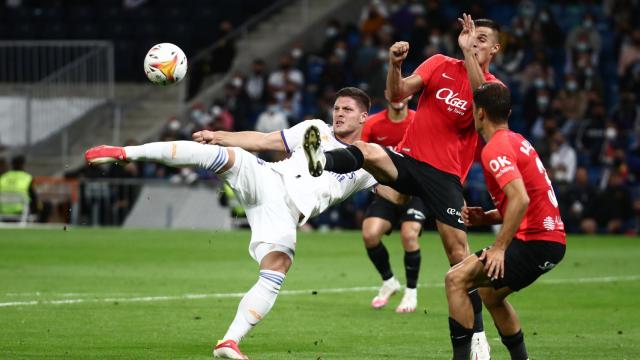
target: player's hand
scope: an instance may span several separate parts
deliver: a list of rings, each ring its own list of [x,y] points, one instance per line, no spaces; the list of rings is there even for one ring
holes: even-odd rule
[[[203,130],[199,131],[192,134],[192,138],[193,140],[202,144],[218,144],[219,139],[218,138],[215,131]]]
[[[485,214],[484,210],[480,207],[469,207],[463,206],[461,213],[461,217],[464,222],[465,226],[476,226],[484,224],[484,218]]]
[[[495,246],[493,246],[488,249],[484,250],[480,256],[479,259],[485,263],[485,267],[484,267],[486,274],[489,279],[493,280],[504,277],[504,262],[505,250]]]
[[[409,49],[409,43],[404,41],[400,41],[394,43],[389,50],[389,60],[392,65],[400,65],[403,61],[407,57]]]
[[[462,27],[462,30],[458,38],[458,43],[463,52],[468,52],[474,50],[474,46],[476,39],[476,34],[475,25],[470,15],[463,13],[463,18],[457,18]]]

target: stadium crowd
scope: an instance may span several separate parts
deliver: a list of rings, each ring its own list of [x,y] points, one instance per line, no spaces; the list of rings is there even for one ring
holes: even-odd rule
[[[502,49],[490,70],[512,90],[513,104],[510,127],[526,136],[539,152],[553,182],[568,232],[637,234],[640,221],[640,28],[635,20],[640,11],[640,2],[632,0],[611,0],[600,3],[553,1],[496,2],[490,0],[452,4],[436,0],[416,1],[393,1],[371,0],[355,22],[328,21],[324,29],[324,40],[319,48],[309,49],[297,44],[281,55],[277,68],[270,69],[262,59],[255,59],[248,73],[236,72],[225,86],[223,96],[190,108],[186,121],[170,118],[160,141],[188,139],[193,130],[253,130],[269,132],[289,127],[307,119],[320,118],[330,123],[333,97],[336,90],[346,86],[357,86],[367,91],[374,99],[371,114],[384,109],[384,92],[389,45],[398,40],[409,41],[411,48],[403,69],[409,73],[426,58],[437,53],[461,58],[456,40],[460,28],[456,19],[464,10],[477,19],[485,17],[496,20],[502,27],[501,38]],[[360,226],[364,212],[370,200],[370,194],[358,194],[349,201],[329,210],[312,224],[317,227],[355,228]],[[467,203],[488,208],[494,207],[486,191],[481,166],[477,162],[471,169],[465,188]],[[127,175],[138,177],[170,177],[176,181],[191,182],[210,175],[152,165],[145,165]],[[281,160],[275,154],[265,153],[260,156],[269,161]]]

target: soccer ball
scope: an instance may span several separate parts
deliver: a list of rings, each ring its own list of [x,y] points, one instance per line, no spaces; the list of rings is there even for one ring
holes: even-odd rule
[[[187,70],[187,59],[183,51],[176,45],[169,43],[162,43],[153,46],[146,55],[144,61],[144,70],[147,77],[152,83],[164,86],[176,83],[180,81],[185,77]]]

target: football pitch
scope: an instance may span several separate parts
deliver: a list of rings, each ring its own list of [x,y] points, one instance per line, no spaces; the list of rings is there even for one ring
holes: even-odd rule
[[[245,231],[223,232],[60,228],[56,229],[0,230],[0,359],[209,359],[213,345],[225,332],[234,315],[240,298],[257,280],[258,268],[247,252],[249,233]],[[242,351],[253,359],[451,359],[443,281],[448,265],[437,233],[429,232],[421,236],[422,256],[418,312],[398,315],[394,310],[402,295],[395,295],[385,309],[373,310],[369,304],[381,281],[366,255],[359,232],[299,233],[296,259],[273,310],[241,343]],[[560,265],[533,285],[510,298],[522,321],[531,359],[640,359],[640,239],[631,237],[595,237],[573,236],[568,239],[567,255]],[[395,274],[403,281],[402,250],[397,232],[385,238]],[[495,360],[510,359],[485,309],[485,326]],[[470,233],[471,249],[476,250],[492,241],[490,234]]]

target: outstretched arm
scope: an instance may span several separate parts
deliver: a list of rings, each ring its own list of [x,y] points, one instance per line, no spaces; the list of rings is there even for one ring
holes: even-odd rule
[[[192,134],[193,140],[202,144],[211,144],[229,147],[239,147],[249,151],[275,151],[286,152],[285,146],[280,131],[265,133],[252,131],[234,132],[201,130]]]
[[[458,18],[459,23],[462,25],[462,30],[458,38],[458,42],[464,56],[464,64],[467,71],[470,82],[472,86],[472,90],[474,90],[481,86],[485,81],[483,71],[479,63],[475,53],[474,44],[477,36],[474,22],[470,16],[465,13],[462,19]]]
[[[393,44],[389,50],[389,65],[387,75],[386,87],[391,101],[400,101],[410,95],[412,95],[421,89],[423,85],[422,79],[418,75],[413,74],[405,78],[402,77],[401,69],[401,65],[403,61],[407,56],[409,49],[409,42],[400,41]]]

